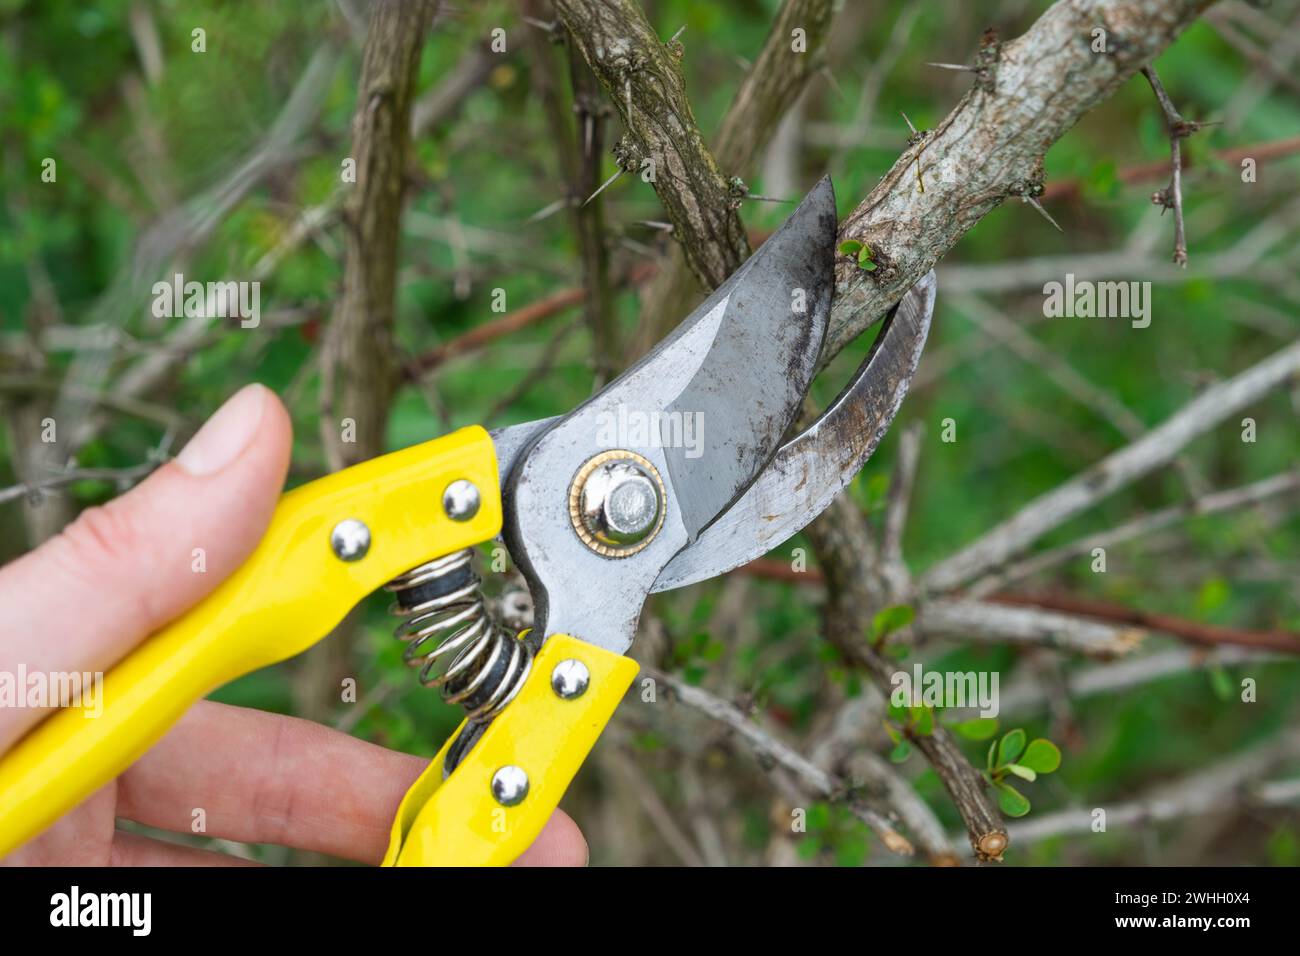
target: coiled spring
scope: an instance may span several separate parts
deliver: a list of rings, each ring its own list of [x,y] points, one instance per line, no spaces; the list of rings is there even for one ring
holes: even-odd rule
[[[530,645],[497,625],[490,617],[484,603],[480,579],[473,567],[473,549],[466,549],[419,565],[385,585],[396,596],[390,611],[404,618],[395,635],[407,643],[402,659],[409,665],[420,668],[419,679],[424,685],[439,688],[445,701],[464,706],[471,721],[485,721],[496,715],[517,695],[532,667],[533,651]]]

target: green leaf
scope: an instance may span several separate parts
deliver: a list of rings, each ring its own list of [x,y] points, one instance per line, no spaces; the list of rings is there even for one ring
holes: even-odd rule
[[[875,615],[872,620],[871,630],[872,638],[877,640],[897,631],[911,624],[915,617],[915,609],[909,605],[893,605],[882,610]]]
[[[950,725],[950,729],[959,735],[969,740],[978,741],[988,740],[996,734],[998,727],[998,721],[993,718],[973,718]]]
[[[912,719],[914,732],[922,736],[928,736],[933,734],[934,726],[934,712],[932,708],[925,706],[912,707]]]
[[[882,725],[893,743],[898,744],[902,738],[900,733],[893,724],[885,720]]]
[[[822,847],[822,841],[818,837],[810,835],[805,835],[798,843],[796,849],[797,854],[801,860],[808,862],[814,859],[819,853]]]
[[[905,740],[902,740],[892,749],[889,755],[889,759],[895,763],[901,763],[907,760],[910,755],[911,748],[909,743]]]
[[[877,263],[869,259],[864,260],[860,254],[858,262],[859,267],[866,271],[871,272],[875,271],[878,267]]]
[[[994,769],[995,757],[995,753],[997,746],[997,742],[995,739],[990,745],[987,756],[986,763],[986,768],[991,775]]]
[[[857,240],[849,239],[841,243],[838,248],[840,253],[851,256],[857,255],[863,247],[863,243]]]
[[[1226,670],[1222,667],[1215,666],[1208,671],[1212,691],[1219,700],[1225,702],[1231,700],[1234,694],[1233,684]]]
[[[998,766],[1004,766],[1017,760],[1025,748],[1026,734],[1022,729],[1017,728],[1004,735],[1001,741],[998,752]]]
[[[1023,765],[1012,763],[1007,768],[1010,772],[1027,781],[1032,782],[1036,780],[1038,774],[1032,769]]]
[[[1031,806],[1029,801],[1013,787],[1003,782],[995,784],[998,790],[999,805],[1003,813],[1011,817],[1022,817],[1028,813]]]
[[[1038,773],[1051,773],[1058,769],[1061,763],[1062,756],[1058,747],[1052,742],[1044,738],[1039,738],[1032,741],[1018,760],[1019,764]]]

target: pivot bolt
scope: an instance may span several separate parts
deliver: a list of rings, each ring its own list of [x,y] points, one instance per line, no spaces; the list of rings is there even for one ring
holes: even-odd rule
[[[570,512],[575,530],[589,548],[607,557],[623,557],[636,553],[649,544],[663,524],[666,496],[662,480],[653,464],[642,456],[626,450],[612,450],[597,455],[583,465],[569,488]]]

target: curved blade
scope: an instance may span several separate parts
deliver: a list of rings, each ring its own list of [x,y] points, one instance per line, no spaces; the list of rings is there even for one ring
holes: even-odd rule
[[[505,487],[506,542],[533,590],[537,623],[547,634],[565,632],[620,652],[630,643],[647,592],[663,567],[745,491],[772,457],[797,412],[817,364],[834,286],[833,261],[837,222],[831,181],[823,178],[779,230],[661,344],[592,399],[540,435],[520,456]],[[577,469],[596,454],[614,448],[633,451],[651,462],[664,481],[666,500],[664,526],[645,548],[628,557],[608,558],[589,550],[572,530],[568,489]]]
[[[935,301],[936,281],[932,270],[909,291],[887,319],[871,351],[847,387],[808,429],[780,448],[771,463],[737,503],[699,537],[696,542],[676,555],[657,579],[651,591],[663,591],[709,579],[761,556],[803,528],[827,507],[867,461],[890,426],[908,390],[927,337]]]

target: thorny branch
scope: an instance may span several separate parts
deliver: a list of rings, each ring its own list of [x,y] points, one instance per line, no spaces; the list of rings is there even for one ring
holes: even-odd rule
[[[1172,209],[1174,214],[1175,238],[1173,262],[1180,266],[1186,266],[1188,259],[1185,230],[1181,176],[1182,166],[1181,141],[1202,128],[1204,124],[1188,121],[1183,118],[1164,89],[1153,66],[1142,67],[1142,72],[1149,82],[1164,115],[1170,141],[1171,159],[1171,177],[1168,185],[1152,195],[1152,202],[1164,209]]]
[[[614,152],[621,170],[651,180],[679,239],[693,254],[687,260],[698,281],[706,288],[717,287],[749,254],[749,243],[737,210],[739,199],[706,146],[687,97],[679,61],[684,51],[679,41],[664,43],[650,26],[635,0],[557,0],[555,9],[589,65],[609,93],[626,129]]]

